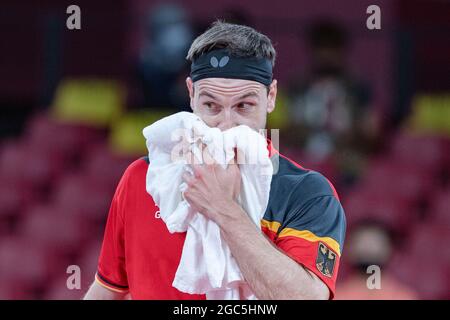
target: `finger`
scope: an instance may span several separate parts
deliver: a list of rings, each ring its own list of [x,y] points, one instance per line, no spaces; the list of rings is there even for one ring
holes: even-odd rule
[[[185,160],[188,164],[192,164],[193,162],[193,155],[191,151],[189,150],[183,153],[183,155]]]
[[[182,178],[186,183],[188,186],[192,186],[194,184],[195,180],[195,178],[191,175],[189,173],[185,172],[184,174],[183,172]]]
[[[226,171],[227,173],[238,174],[240,175],[240,172],[239,165],[235,163],[231,163],[227,166]]]
[[[192,170],[194,174],[195,179],[196,178],[200,178],[203,174],[203,172],[204,168],[200,165],[196,164],[192,164],[194,165],[191,165]]]
[[[202,147],[203,160],[206,165],[216,165],[217,163],[213,157],[210,153],[207,146],[204,143]]]
[[[189,205],[192,201],[191,198],[191,194],[189,190],[185,190],[182,194],[183,199],[189,203]]]

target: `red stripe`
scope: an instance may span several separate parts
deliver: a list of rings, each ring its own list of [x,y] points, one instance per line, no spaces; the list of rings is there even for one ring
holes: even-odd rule
[[[277,238],[277,233],[273,231],[267,227],[263,226],[261,226],[261,229],[267,236],[272,242],[275,242],[276,236]]]
[[[276,245],[286,253],[291,258],[305,267],[319,277],[327,286],[330,290],[330,299],[334,298],[336,281],[339,268],[339,262],[340,258],[336,254],[336,261],[333,270],[332,276],[328,277],[324,275],[317,269],[316,264],[318,253],[318,246],[319,242],[313,242],[300,238],[292,236],[285,236],[287,237],[277,238]]]
[[[295,161],[289,158],[284,155],[280,154],[278,150],[274,149],[275,153],[276,153],[283,158],[289,161],[295,165],[297,167],[304,170],[308,171],[312,170],[307,168],[306,168],[302,166]]]
[[[272,156],[276,150],[273,146],[273,145],[270,139],[266,139],[267,143],[267,147],[269,152],[269,158],[272,157]]]
[[[334,186],[328,179],[328,178],[325,177],[330,186],[332,190],[334,195],[339,202],[340,200],[339,196]]]

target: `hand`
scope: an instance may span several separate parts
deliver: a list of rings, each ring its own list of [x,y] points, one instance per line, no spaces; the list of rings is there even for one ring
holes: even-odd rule
[[[228,165],[226,169],[216,162],[208,152],[205,146],[203,146],[203,164],[192,164],[194,175],[186,173],[182,176],[188,187],[184,193],[184,197],[194,210],[202,214],[219,224],[237,210],[229,210],[237,205],[236,200],[240,192],[241,186],[241,180],[240,171],[238,165],[233,162]]]

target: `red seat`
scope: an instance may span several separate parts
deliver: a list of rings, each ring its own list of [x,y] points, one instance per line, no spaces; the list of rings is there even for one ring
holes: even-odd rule
[[[426,260],[433,261],[434,264],[441,264],[450,265],[450,246],[446,245],[450,242],[450,225],[437,223],[419,223],[413,228],[407,249],[412,254],[421,255]]]
[[[27,192],[22,188],[20,184],[14,181],[10,181],[0,176],[0,219],[3,217],[7,217],[18,216],[21,212],[24,202],[27,201],[26,196]]]
[[[338,176],[338,170],[335,163],[334,158],[330,157],[323,159],[318,160],[302,152],[297,148],[286,148],[282,153],[287,157],[294,161],[298,163],[305,168],[319,172],[329,179],[331,182],[336,183]]]
[[[362,181],[363,187],[367,186],[377,193],[384,195],[394,195],[399,198],[417,203],[426,200],[433,189],[436,182],[431,173],[424,170],[420,170],[415,167],[402,162],[398,162],[394,159],[388,158],[385,158],[372,161]]]
[[[414,206],[409,202],[397,197],[394,195],[383,195],[376,192],[378,191],[367,188],[362,188],[356,187],[356,190],[346,195],[342,200],[349,226],[350,227],[361,220],[370,219],[377,220],[384,223],[395,231],[402,233],[407,230],[409,225],[413,224],[418,219],[418,215],[415,210]]]
[[[440,224],[450,226],[450,187],[449,189],[438,192],[431,201],[430,206],[430,219],[436,223],[436,224]]]
[[[56,153],[63,156],[65,162],[69,162],[77,160],[84,152],[87,147],[90,143],[95,143],[104,138],[103,134],[96,129],[83,125],[60,122],[45,114],[38,114],[29,121],[24,137],[26,141],[42,150],[55,154]]]
[[[52,282],[48,286],[42,298],[46,300],[78,300],[82,299],[88,288],[88,286],[83,286],[79,289],[75,288],[69,289],[67,285],[67,279],[71,275],[67,274],[65,276],[54,278]],[[83,269],[81,272],[81,279],[83,279],[84,275]]]
[[[400,161],[413,165],[422,170],[433,170],[437,173],[445,165],[447,149],[448,146],[443,138],[429,135],[416,135],[405,133],[399,133],[393,140],[391,151],[392,156]]]
[[[32,299],[36,299],[35,291],[31,283],[27,283],[23,281],[15,279],[0,279],[2,283],[0,287],[0,300],[17,300]]]
[[[27,155],[25,148],[17,141],[9,141],[6,143],[4,143],[0,151],[0,175],[2,179],[6,179],[10,181],[22,182],[24,178],[23,168],[26,162],[30,155]]]
[[[101,240],[97,239],[88,243],[85,247],[80,248],[80,255],[70,263],[77,266],[80,268],[80,289],[68,289],[66,283],[70,274],[65,273],[61,273],[54,277],[44,296],[44,299],[58,300],[62,299],[67,300],[79,299],[82,298],[94,280],[95,272],[96,272],[101,245]]]
[[[26,142],[18,140],[19,141],[12,141],[5,146],[0,157],[0,176],[10,182],[19,183],[21,188],[33,191],[38,196],[45,196],[47,190],[51,184],[65,168],[63,158],[57,155],[32,145]]]
[[[419,294],[419,298],[424,299],[444,299],[448,297],[448,276],[446,266],[441,263],[437,263],[433,260],[426,259],[421,251],[421,253],[401,253],[391,260],[389,267],[389,271],[396,275],[400,280],[416,289]],[[428,247],[428,251],[432,250]]]
[[[79,219],[72,213],[67,210],[62,210],[54,205],[38,205],[30,209],[23,222],[20,234],[25,238],[33,241],[43,247],[49,255],[53,255],[57,257],[67,256],[73,254],[91,236],[91,230],[87,222]]]
[[[1,238],[0,245],[0,280],[3,286],[4,280],[7,279],[8,283],[14,287],[16,297],[23,297],[28,298],[32,297],[32,290],[45,284],[48,279],[47,261],[39,248],[34,242],[27,239],[16,237]],[[20,287],[23,290],[16,290]],[[31,292],[24,292],[29,290]]]
[[[421,222],[416,224],[412,229],[409,238],[404,247],[401,248],[392,260],[390,270],[395,273],[402,279],[415,287],[418,291],[422,299],[443,299],[448,298],[448,285],[450,285],[450,273],[448,267],[450,264],[450,247],[446,244],[450,243],[450,230],[448,225],[425,223]]]
[[[108,149],[106,144],[97,144],[91,146],[87,152],[86,156],[83,163],[82,169],[88,177],[105,187],[109,188],[113,192],[125,170],[135,159],[127,157],[123,157],[112,154],[110,150]]]
[[[70,212],[89,223],[103,222],[107,215],[113,194],[111,188],[103,186],[97,182],[95,178],[90,177],[80,174],[70,174],[65,176],[55,188],[55,192],[53,195],[54,204],[61,210]]]

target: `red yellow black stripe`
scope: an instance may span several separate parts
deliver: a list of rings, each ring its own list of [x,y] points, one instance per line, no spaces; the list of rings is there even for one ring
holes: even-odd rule
[[[335,252],[340,256],[341,252],[340,244],[334,239],[330,237],[320,237],[308,230],[299,230],[291,228],[284,228],[277,236],[278,239],[285,237],[295,237],[300,238],[306,240],[310,242],[316,242],[320,241],[324,243]],[[276,235],[282,223],[275,221],[270,221],[263,219],[261,221],[261,227],[266,230],[270,233]]]
[[[116,292],[123,293],[128,292],[128,288],[129,287],[116,284],[108,280],[98,272],[97,272],[95,276],[95,281],[101,285],[102,286],[108,289]]]

